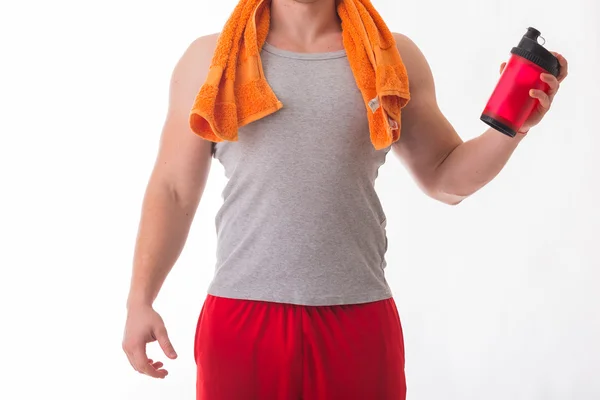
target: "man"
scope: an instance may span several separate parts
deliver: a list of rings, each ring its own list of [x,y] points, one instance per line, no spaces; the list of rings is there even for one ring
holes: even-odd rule
[[[335,0],[272,0],[270,31],[261,54],[267,79],[285,106],[275,114],[240,128],[239,141],[212,144],[189,131],[189,110],[207,74],[217,40],[217,34],[199,38],[184,53],[172,75],[169,107],[157,160],[145,196],[136,249],[123,346],[134,370],[161,379],[167,375],[162,363],[147,359],[145,344],[157,340],[168,358],[177,358],[160,315],[151,306],[184,245],[207,178],[213,153],[223,164],[229,181],[223,193],[224,203],[216,218],[218,232],[217,269],[198,323],[194,348],[198,372],[197,395],[199,399],[405,399],[403,335],[393,299],[383,274],[387,244],[384,213],[372,185],[389,149],[398,155],[427,195],[454,206],[489,182],[498,174],[529,129],[541,122],[567,72],[567,60],[557,54],[562,70],[558,78],[544,73],[539,78],[550,86],[549,94],[533,89],[530,95],[540,103],[515,139],[490,128],[474,140],[463,142],[437,107],[433,78],[426,59],[412,41],[399,33],[394,35],[410,80],[411,100],[402,112],[401,139],[385,150],[374,150],[369,140],[366,112],[345,54]]]

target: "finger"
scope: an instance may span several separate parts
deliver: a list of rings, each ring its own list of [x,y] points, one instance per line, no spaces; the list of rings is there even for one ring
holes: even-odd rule
[[[503,62],[500,67],[500,75],[503,72],[507,64],[506,62]]]
[[[550,88],[548,92],[548,96],[552,98],[554,94],[558,91],[560,84],[557,78],[551,74],[547,73],[542,73],[540,77],[540,78],[543,82],[547,83]]]
[[[177,355],[171,342],[168,336],[166,329],[163,327],[157,330],[155,335],[158,342],[165,355],[171,359],[176,359]]]
[[[130,353],[130,360],[136,370],[141,373],[146,373],[149,369],[150,365],[146,356],[144,350],[137,350]]]
[[[530,92],[530,96],[534,98],[538,99],[541,106],[543,108],[547,111],[550,107],[551,103],[549,96],[543,91],[542,90],[532,89]]]
[[[150,360],[146,354],[145,343],[129,343],[123,346],[134,369],[140,373],[159,378],[163,376],[157,374],[155,369],[151,367]]]
[[[129,354],[126,353],[128,361],[134,370],[137,371],[137,370],[134,364],[132,359]]]
[[[137,369],[135,365],[134,364],[131,351],[132,350],[130,345],[124,342],[123,341],[122,347],[123,351],[124,351],[129,362],[133,369],[137,371]]]
[[[148,363],[148,358],[144,352],[137,352],[132,354],[132,360],[135,367],[138,372],[142,373],[155,378],[163,378],[167,375],[165,370],[157,370],[153,368],[151,364]]]
[[[153,368],[157,371],[164,374],[164,376],[168,375],[168,371],[164,369],[160,369],[165,365],[161,362],[152,362],[154,363],[150,363],[151,367]]]
[[[565,57],[560,54],[556,52],[550,52],[558,59],[560,67],[560,72],[558,77],[557,78],[559,83],[561,82],[567,77],[568,73],[568,62]]]
[[[158,370],[165,365],[161,362],[156,362],[151,364],[154,369]]]

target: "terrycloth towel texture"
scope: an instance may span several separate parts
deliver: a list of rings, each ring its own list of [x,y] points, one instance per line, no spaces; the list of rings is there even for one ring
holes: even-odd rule
[[[260,57],[260,50],[266,39],[270,23],[270,0],[241,0],[238,4],[221,32],[206,81],[199,91],[190,115],[190,125],[192,130],[201,137],[214,142],[238,141],[238,128],[275,112],[283,107],[265,78]],[[342,23],[343,41],[351,68],[364,100],[368,117],[371,141],[376,149],[384,149],[400,138],[401,107],[406,105],[410,98],[407,73],[390,31],[369,0],[338,0],[337,11]]]

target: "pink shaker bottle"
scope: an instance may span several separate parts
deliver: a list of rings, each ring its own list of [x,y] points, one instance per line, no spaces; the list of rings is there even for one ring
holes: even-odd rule
[[[511,49],[511,56],[481,116],[481,120],[495,129],[507,135],[514,137],[535,108],[538,101],[529,95],[530,89],[539,89],[546,92],[550,89],[547,84],[540,80],[540,74],[546,72],[558,76],[560,67],[558,59],[544,47],[538,43],[539,31],[530,27],[522,38],[518,46]]]

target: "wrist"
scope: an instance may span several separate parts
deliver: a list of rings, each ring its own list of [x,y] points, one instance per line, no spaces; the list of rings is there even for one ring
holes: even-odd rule
[[[152,308],[153,304],[153,299],[149,298],[149,297],[142,294],[131,292],[127,300],[126,305],[126,309],[128,310],[136,308]]]

